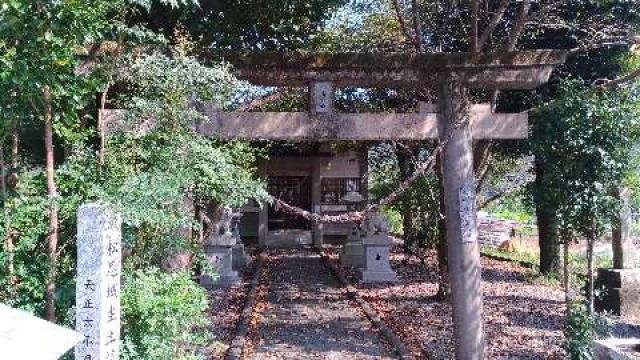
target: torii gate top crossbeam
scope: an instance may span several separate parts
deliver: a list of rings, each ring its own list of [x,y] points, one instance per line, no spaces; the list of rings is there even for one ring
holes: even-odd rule
[[[307,86],[311,83],[319,81],[330,81],[337,87],[382,87],[415,88],[434,87],[443,81],[453,77],[468,87],[488,89],[532,89],[547,82],[554,67],[564,63],[568,52],[561,50],[537,50],[495,54],[444,53],[430,54],[388,53],[338,53],[334,54],[322,53],[311,54],[295,53],[266,53],[262,52],[246,54],[227,52],[209,52],[204,55],[207,59],[215,60],[224,59],[234,66],[238,77],[256,85],[271,86]]]

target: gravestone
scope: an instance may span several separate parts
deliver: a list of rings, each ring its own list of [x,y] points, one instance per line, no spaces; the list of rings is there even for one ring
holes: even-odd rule
[[[56,360],[83,339],[82,334],[36,317],[29,313],[0,304],[0,359],[23,359]]]
[[[235,239],[236,243],[232,249],[232,265],[233,269],[240,269],[246,266],[249,262],[249,258],[245,251],[245,247],[242,241],[240,234],[240,220],[242,216],[242,212],[235,212],[232,216],[231,222],[232,234]]]
[[[363,242],[359,225],[353,224],[350,231],[345,243],[340,254],[340,260],[342,265],[360,267],[364,266],[364,253]]]
[[[366,235],[363,240],[364,256],[364,268],[361,273],[362,277],[361,279],[362,283],[380,283],[393,282],[397,281],[397,276],[390,264],[390,249],[392,245],[392,239],[389,233],[388,221],[379,215],[374,214],[368,218],[365,222]]]
[[[640,320],[640,269],[636,267],[636,256],[633,242],[631,237],[630,230],[632,220],[629,202],[630,196],[630,189],[620,188],[615,192],[620,202],[620,210],[614,222],[614,227],[612,233],[612,247],[614,264],[614,268],[599,268],[595,287],[602,290],[600,296],[595,297],[595,306],[597,311],[608,311],[623,318],[635,320]]]
[[[80,207],[78,214],[77,256],[76,311],[76,330],[83,335],[82,341],[75,347],[75,360],[119,360],[120,336],[120,295],[121,265],[121,220],[118,214],[101,204],[91,203]]]
[[[222,215],[218,223],[214,225],[215,230],[210,232],[208,237],[204,246],[204,251],[209,265],[215,273],[215,276],[206,275],[202,275],[200,279],[200,283],[204,288],[225,287],[233,285],[239,282],[240,278],[237,272],[233,270],[233,248],[236,244],[236,240],[231,231],[231,222],[233,217],[231,208],[223,208]]]

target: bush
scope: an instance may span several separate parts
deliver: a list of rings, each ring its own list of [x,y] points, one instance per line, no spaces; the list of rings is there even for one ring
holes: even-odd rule
[[[592,359],[592,342],[595,338],[607,336],[610,331],[610,325],[606,317],[598,315],[591,316],[584,301],[575,301],[570,304],[568,309],[567,320],[565,331],[565,349],[570,360],[588,360]]]
[[[204,314],[208,306],[206,292],[192,280],[189,274],[185,272],[170,274],[164,273],[157,269],[148,269],[144,271],[140,270],[126,274],[123,286],[122,309],[123,343],[121,359],[152,360],[178,359],[182,360],[198,358],[193,347],[205,344],[209,340],[203,330],[208,323],[207,318]]]

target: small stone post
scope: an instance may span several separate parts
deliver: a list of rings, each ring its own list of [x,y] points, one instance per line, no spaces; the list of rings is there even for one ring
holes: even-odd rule
[[[629,201],[631,196],[631,190],[622,186],[617,190],[616,195],[620,202],[620,210],[618,215],[614,222],[614,227],[612,233],[612,239],[613,261],[615,269],[631,269],[636,267],[636,255],[632,237],[630,231],[632,219]]]
[[[236,240],[231,232],[231,224],[232,212],[230,208],[225,208],[222,212],[222,218],[217,224],[213,224],[214,228],[203,247],[209,264],[216,274],[216,276],[212,277],[208,275],[201,276],[200,283],[204,288],[212,288],[218,286],[224,287],[234,285],[240,281],[238,273],[233,270],[233,248],[236,244]]]
[[[366,231],[366,235],[363,240],[362,244],[364,251],[364,268],[362,272],[362,283],[380,283],[393,282],[397,281],[397,276],[390,264],[390,248],[392,245],[392,237],[388,234],[389,228],[387,221],[379,215],[372,215],[365,221]]]
[[[121,265],[121,221],[120,216],[102,204],[90,203],[80,207],[78,214],[77,257],[76,310],[76,330],[83,334],[83,340],[75,348],[75,360],[119,360],[120,330],[120,295]]]

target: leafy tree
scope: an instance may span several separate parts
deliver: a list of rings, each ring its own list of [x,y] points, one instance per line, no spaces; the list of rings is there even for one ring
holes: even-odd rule
[[[98,81],[91,76],[76,76],[78,60],[74,50],[97,38],[106,27],[112,3],[107,1],[97,1],[89,5],[81,1],[15,1],[4,2],[0,8],[2,23],[0,27],[0,56],[7,67],[2,71],[0,87],[7,96],[2,102],[2,108],[8,111],[2,115],[10,117],[7,122],[15,122],[16,118],[42,122],[44,133],[46,168],[46,183],[48,198],[48,258],[49,266],[46,284],[46,316],[48,320],[55,321],[55,301],[59,238],[59,219],[58,188],[55,177],[54,129],[60,137],[70,137],[80,124],[81,108],[86,105],[87,95],[95,90]]]
[[[638,100],[628,91],[606,91],[589,87],[579,80],[565,82],[560,88],[558,97],[536,111],[532,143],[537,161],[543,162],[545,171],[539,175],[538,181],[544,186],[537,187],[536,196],[541,203],[556,210],[559,228],[586,238],[588,242],[588,257],[593,257],[593,243],[602,233],[613,217],[617,202],[613,194],[613,189],[621,184],[632,167],[633,152],[640,136],[639,109]],[[588,271],[588,295],[591,300],[590,310],[593,310],[593,269],[591,260]]]

